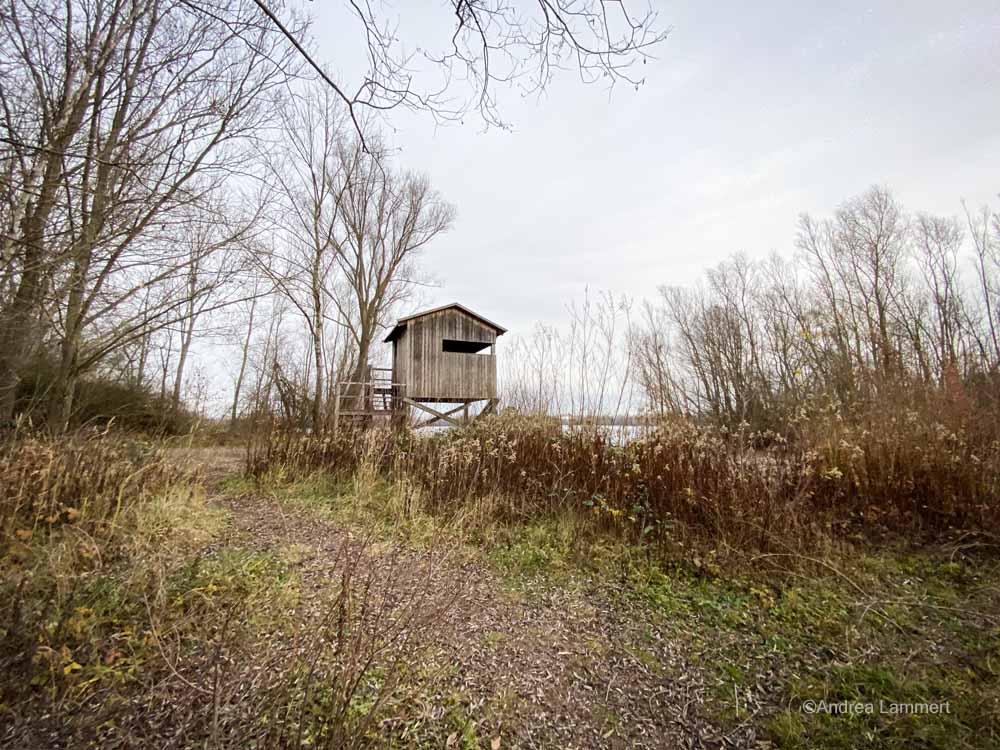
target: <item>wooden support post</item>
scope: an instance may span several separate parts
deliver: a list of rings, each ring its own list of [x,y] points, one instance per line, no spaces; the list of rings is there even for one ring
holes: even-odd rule
[[[406,388],[405,384],[399,384],[395,389],[392,398],[392,408],[395,416],[393,417],[396,426],[401,428],[406,426],[408,422],[409,412],[403,402],[406,392]]]
[[[463,405],[463,424],[468,425],[469,423],[469,402],[465,402]]]

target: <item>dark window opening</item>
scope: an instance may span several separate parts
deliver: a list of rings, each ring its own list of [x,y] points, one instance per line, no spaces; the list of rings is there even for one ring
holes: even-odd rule
[[[481,342],[447,339],[443,339],[443,352],[473,353],[482,353],[487,354],[490,352],[484,351],[492,345],[488,342]]]

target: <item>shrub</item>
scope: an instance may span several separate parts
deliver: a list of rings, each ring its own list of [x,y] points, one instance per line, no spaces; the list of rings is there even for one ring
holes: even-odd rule
[[[70,426],[106,427],[111,421],[120,429],[154,435],[177,435],[189,432],[195,420],[185,409],[175,410],[170,402],[143,385],[129,384],[97,374],[80,378],[76,386]],[[17,392],[16,413],[36,420],[43,419],[49,410],[51,387],[54,375],[53,364],[44,359],[34,361],[20,381]]]

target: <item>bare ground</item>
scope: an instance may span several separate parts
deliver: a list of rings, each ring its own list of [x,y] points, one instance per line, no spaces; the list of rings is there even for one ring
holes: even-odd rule
[[[569,748],[696,748],[757,746],[752,728],[746,725],[724,736],[702,714],[704,688],[680,647],[665,635],[665,628],[648,610],[604,583],[584,580],[567,589],[532,583],[513,591],[480,561],[467,555],[444,559],[434,553],[395,548],[365,555],[365,565],[372,565],[377,586],[383,565],[385,584],[402,569],[420,578],[412,584],[455,595],[445,618],[436,625],[430,650],[439,679],[415,701],[416,708],[396,719],[405,734],[430,746],[459,746],[445,715],[457,705],[474,727],[480,747]],[[184,459],[197,465],[212,491],[210,500],[228,510],[232,524],[220,544],[267,552],[294,549],[301,601],[295,616],[320,623],[322,594],[335,577],[344,546],[360,542],[348,532],[314,513],[288,510],[277,500],[254,493],[235,495],[218,490],[220,479],[240,469],[242,455],[236,448],[185,451]],[[391,572],[384,560],[394,559]]]

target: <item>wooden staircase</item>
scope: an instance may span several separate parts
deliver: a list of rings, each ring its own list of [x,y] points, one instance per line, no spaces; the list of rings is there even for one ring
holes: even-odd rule
[[[334,425],[339,424],[341,418],[352,421],[371,421],[375,419],[390,419],[405,414],[404,400],[405,394],[405,385],[392,382],[392,370],[388,368],[380,368],[368,367],[367,379],[360,381],[338,381],[335,386],[334,405]]]

